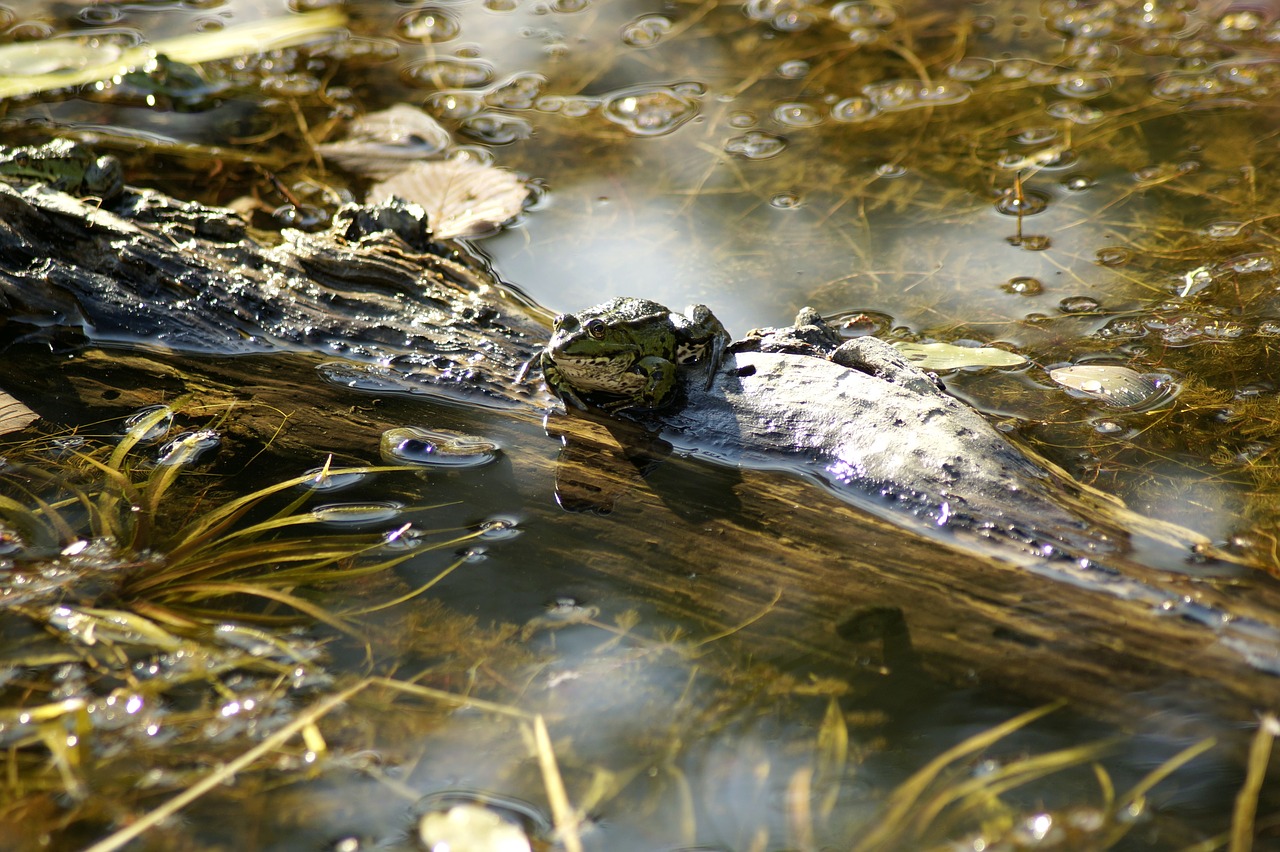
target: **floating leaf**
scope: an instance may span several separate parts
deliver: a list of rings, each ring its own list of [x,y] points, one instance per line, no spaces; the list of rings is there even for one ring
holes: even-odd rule
[[[354,120],[345,139],[337,142],[321,144],[318,149],[323,156],[348,171],[380,178],[388,178],[404,168],[408,162],[425,160],[441,155],[452,142],[450,135],[433,117],[421,109],[407,104],[398,104],[388,109],[366,115]]]
[[[528,194],[528,187],[512,173],[506,170],[465,160],[416,163],[400,173],[374,186],[369,192],[368,203],[377,203],[394,195],[419,204],[427,211],[428,221],[435,236],[439,238],[472,237],[491,233],[520,213]]]
[[[1011,367],[1026,363],[1026,358],[1015,353],[992,347],[969,347],[943,343],[911,343],[903,342],[892,344],[916,366],[926,370],[950,370],[974,367]]]
[[[0,389],[0,436],[23,429],[38,418],[37,414],[29,408]]]
[[[1059,385],[1110,405],[1123,408],[1146,407],[1165,398],[1168,394],[1167,388],[1162,388],[1150,378],[1126,367],[1105,365],[1082,365],[1052,370],[1048,375]]]

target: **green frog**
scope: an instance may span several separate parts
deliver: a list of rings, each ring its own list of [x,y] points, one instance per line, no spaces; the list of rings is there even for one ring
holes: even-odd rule
[[[57,139],[40,146],[20,147],[0,149],[0,180],[14,180],[44,183],[55,189],[74,194],[109,199],[120,193],[123,188],[123,170],[118,160],[111,156],[98,156],[83,144],[67,139]]]
[[[709,384],[731,338],[720,322],[705,305],[691,305],[685,314],[675,313],[659,303],[625,296],[572,314],[561,314],[555,318],[551,340],[536,359],[549,389],[566,403],[584,410],[590,405],[608,411],[631,409],[649,410],[663,408],[674,399],[678,385],[678,370],[682,367],[697,367],[705,371]],[[524,376],[532,361],[521,371]]]

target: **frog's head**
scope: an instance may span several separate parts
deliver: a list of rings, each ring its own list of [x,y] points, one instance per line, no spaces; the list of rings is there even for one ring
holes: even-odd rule
[[[601,362],[619,359],[629,361],[634,360],[635,344],[630,331],[610,322],[608,317],[591,311],[578,314],[560,314],[554,319],[552,336],[546,347],[547,354],[558,363],[566,360]]]

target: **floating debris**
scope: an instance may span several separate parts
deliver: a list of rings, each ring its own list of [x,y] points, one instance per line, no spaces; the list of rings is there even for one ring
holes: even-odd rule
[[[318,145],[321,155],[347,171],[381,178],[385,178],[405,168],[406,164],[441,157],[453,142],[450,135],[435,118],[419,108],[405,104],[398,104],[388,109],[368,114],[353,121],[344,140]]]
[[[1051,379],[1063,387],[1092,399],[1097,399],[1117,408],[1149,408],[1169,397],[1171,383],[1157,380],[1126,367],[1110,365],[1080,365],[1052,370],[1049,374]]]
[[[950,370],[980,367],[1011,367],[1026,363],[1027,359],[1018,354],[994,347],[965,346],[943,343],[915,343],[901,342],[892,344],[917,367],[927,370]]]
[[[0,436],[23,429],[38,419],[38,415],[25,405],[0,389]]]
[[[420,204],[426,211],[433,234],[438,238],[476,237],[493,233],[520,213],[529,194],[529,187],[514,174],[506,170],[466,160],[449,160],[436,162],[420,162],[372,187],[367,198],[368,203],[376,203],[394,196]]]
[[[421,815],[418,822],[419,839],[426,850],[447,850],[451,852],[529,852],[532,847],[529,836],[548,833],[549,821],[531,805],[516,799],[471,791],[446,791],[429,796],[420,801],[416,808]]]

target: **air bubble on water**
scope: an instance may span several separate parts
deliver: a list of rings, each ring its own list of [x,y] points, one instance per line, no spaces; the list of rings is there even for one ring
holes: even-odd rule
[[[967,57],[959,60],[947,67],[946,72],[953,80],[964,82],[975,82],[989,77],[995,70],[995,65],[991,60],[978,57]]]
[[[1233,256],[1219,263],[1217,268],[1219,271],[1230,272],[1242,275],[1272,273],[1276,268],[1275,257],[1271,254],[1259,252],[1253,252]]]
[[[815,126],[821,123],[822,119],[821,113],[812,105],[801,103],[785,103],[775,107],[772,113],[773,120],[785,126],[801,128]]]
[[[828,14],[833,23],[844,28],[884,28],[894,24],[897,15],[891,7],[870,2],[841,2],[832,6]]]
[[[494,460],[500,451],[499,446],[494,442],[481,437],[444,430],[415,427],[397,427],[384,431],[380,441],[380,453],[383,460],[392,463],[404,463],[434,467],[452,468],[481,466]]]
[[[414,63],[404,68],[400,74],[407,84],[435,89],[473,88],[486,85],[492,81],[494,74],[492,66],[480,60],[455,58],[439,58]]]
[[[635,87],[614,93],[605,99],[601,111],[606,119],[621,126],[632,135],[646,137],[664,135],[673,131],[693,118],[698,112],[699,104],[692,92],[700,92],[696,83],[692,88],[687,86],[677,87]]]
[[[544,76],[534,73],[520,73],[512,76],[488,91],[484,97],[485,103],[492,107],[511,110],[520,110],[531,109],[547,84],[547,80]]]
[[[449,13],[433,6],[413,11],[401,18],[397,24],[395,34],[403,40],[436,43],[448,41],[458,36],[460,29],[457,19]]]
[[[198,430],[180,435],[164,446],[160,451],[155,464],[162,466],[178,466],[196,463],[209,451],[219,446],[221,442],[221,436],[214,430]]]
[[[493,146],[504,145],[528,138],[533,134],[533,128],[530,122],[522,118],[497,112],[482,112],[464,119],[460,125],[461,132],[482,143]]]
[[[1027,127],[1018,132],[1014,138],[1018,143],[1029,146],[1042,145],[1058,139],[1061,135],[1059,129],[1046,125]]]
[[[801,79],[810,73],[811,67],[808,61],[798,60],[789,60],[780,64],[777,70],[779,76],[785,79]]]
[[[801,32],[812,26],[816,21],[815,15],[806,10],[795,10],[778,14],[771,20],[771,27],[780,32]]]
[[[1088,175],[1076,174],[1065,177],[1062,181],[1062,186],[1069,190],[1077,192],[1088,190],[1096,186],[1096,180]]]
[[[735,111],[728,116],[728,122],[731,127],[740,129],[753,126],[757,120],[754,113],[747,111]]]
[[[837,121],[848,123],[859,123],[871,120],[879,114],[879,110],[869,99],[862,97],[852,97],[841,100],[831,107],[830,114],[831,118]]]
[[[326,524],[338,526],[361,526],[385,523],[398,517],[404,509],[403,504],[395,501],[372,501],[367,503],[329,504],[315,508],[309,514],[313,519]]]
[[[476,92],[454,91],[440,91],[428,96],[425,102],[426,108],[437,118],[453,120],[461,120],[476,114],[484,108],[483,94]]]
[[[1248,235],[1250,228],[1243,222],[1227,220],[1219,220],[1209,222],[1201,228],[1201,233],[1210,239],[1217,240],[1231,240]]]
[[[670,31],[672,27],[672,20],[662,15],[651,14],[638,17],[624,25],[621,31],[621,39],[624,44],[633,47],[648,47],[658,44]]]
[[[174,415],[173,410],[164,405],[154,405],[142,408],[125,418],[123,424],[125,431],[137,443],[152,443],[164,437],[172,426]]]
[[[475,528],[479,538],[486,540],[506,540],[520,535],[522,531],[518,527],[515,519],[500,516],[485,520]]]
[[[1255,37],[1262,31],[1265,21],[1259,12],[1251,9],[1239,9],[1226,12],[1219,18],[1214,27],[1214,35],[1222,41],[1233,42],[1245,41]]]
[[[782,192],[771,197],[769,204],[773,207],[778,209],[787,210],[797,209],[802,206],[802,199],[796,192]]]
[[[1027,76],[1037,64],[1027,59],[1010,59],[999,62],[998,69],[1001,76],[1007,79],[1021,79]]]
[[[1024,276],[1020,276],[1009,279],[1002,288],[1005,292],[1018,295],[1031,296],[1037,295],[1041,293],[1043,289],[1043,283],[1034,277]]]
[[[1105,114],[1102,110],[1079,101],[1059,101],[1046,106],[1046,113],[1052,117],[1064,119],[1076,124],[1087,125],[1098,123],[1105,118]]]
[[[1259,322],[1255,330],[1257,335],[1267,337],[1280,337],[1280,319],[1267,319]]]
[[[1105,247],[1095,252],[1095,262],[1101,265],[1111,267],[1123,265],[1131,260],[1132,256],[1132,252],[1127,249],[1120,247]]]
[[[1006,215],[1027,216],[1039,214],[1047,208],[1049,200],[1048,196],[1035,191],[1025,190],[1019,193],[1011,189],[1002,194],[995,206],[998,212]]]
[[[1070,75],[1058,82],[1054,87],[1057,92],[1065,96],[1082,99],[1097,97],[1110,91],[1112,87],[1112,81],[1109,75],[1100,73]]]
[[[787,146],[786,139],[758,131],[751,131],[746,134],[729,139],[725,145],[725,151],[732,155],[751,160],[759,160],[771,158],[781,153]]]
[[[1100,304],[1096,299],[1086,296],[1072,296],[1064,299],[1059,303],[1059,308],[1063,313],[1070,314],[1087,314],[1099,312]]]
[[[356,484],[368,478],[369,474],[356,471],[332,472],[327,464],[320,467],[309,470],[302,476],[306,477],[299,483],[300,487],[317,492],[324,492],[340,490]]]
[[[905,176],[908,173],[907,168],[899,163],[887,162],[876,167],[875,172],[878,177],[884,179],[893,179]]]

